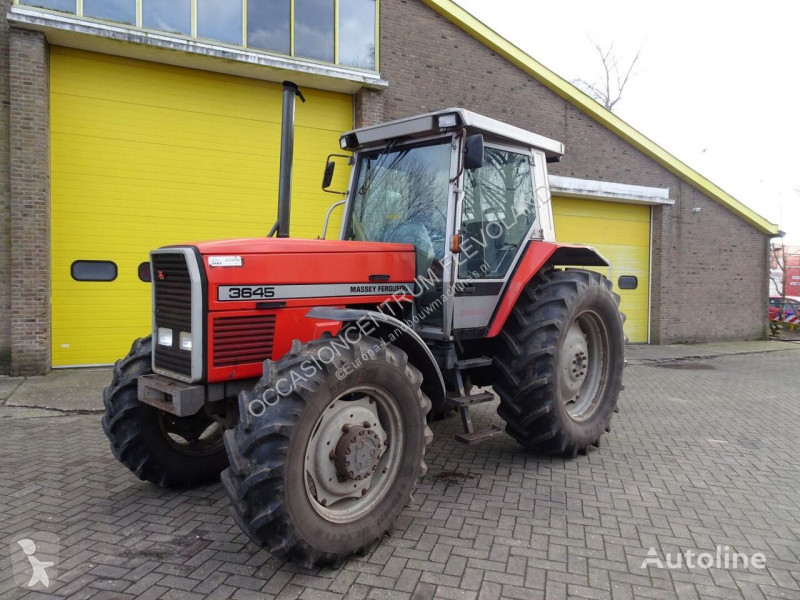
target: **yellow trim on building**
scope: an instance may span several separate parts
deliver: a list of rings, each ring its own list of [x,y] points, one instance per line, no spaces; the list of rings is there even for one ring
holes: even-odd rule
[[[647,155],[671,172],[722,205],[765,234],[778,235],[778,227],[739,201],[602,106],[581,91],[504,38],[451,0],[421,0],[436,12],[537,80],[558,95]]]

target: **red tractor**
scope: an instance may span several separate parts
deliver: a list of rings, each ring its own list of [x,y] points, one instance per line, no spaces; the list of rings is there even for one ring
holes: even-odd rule
[[[449,109],[348,132],[340,138],[352,171],[339,240],[288,239],[290,177],[295,85],[284,85],[284,126],[277,238],[231,240],[171,246],[151,251],[153,336],[135,341],[129,355],[115,364],[112,384],[104,391],[104,428],[115,456],[140,478],[168,487],[192,486],[221,476],[236,521],[255,542],[306,565],[334,564],[379,540],[407,504],[425,468],[424,453],[433,436],[425,417],[459,411],[465,429],[456,439],[470,445],[503,433],[499,428],[475,431],[469,407],[499,397],[498,413],[508,434],[532,452],[574,456],[599,443],[616,409],[624,363],[623,320],[610,281],[585,267],[608,266],[595,249],[556,243],[547,179],[547,163],[560,160],[563,144],[461,109]],[[323,187],[329,189],[337,156],[326,165]]]

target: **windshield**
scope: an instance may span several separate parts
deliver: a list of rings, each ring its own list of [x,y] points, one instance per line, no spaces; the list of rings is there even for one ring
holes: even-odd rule
[[[444,257],[451,156],[451,140],[449,137],[425,143],[383,149],[360,155],[357,166],[358,174],[347,237],[352,240],[409,243],[414,245],[418,254],[418,270],[423,267],[423,274],[433,261]]]

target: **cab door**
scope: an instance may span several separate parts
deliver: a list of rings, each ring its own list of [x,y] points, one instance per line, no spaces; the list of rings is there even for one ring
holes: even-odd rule
[[[460,252],[455,256],[452,321],[454,330],[479,330],[487,326],[495,309],[502,291],[538,221],[534,191],[536,188],[532,171],[534,156],[531,150],[500,145],[486,144],[483,166],[478,169],[465,171],[462,177],[460,199],[458,205],[458,229],[461,235]]]

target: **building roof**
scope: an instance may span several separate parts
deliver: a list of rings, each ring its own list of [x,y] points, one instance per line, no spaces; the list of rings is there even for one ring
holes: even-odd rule
[[[422,0],[423,3],[544,85],[559,96],[607,128],[674,174],[726,208],[763,233],[774,236],[778,234],[778,226],[770,222],[684,163],[571,84],[540,63],[451,0]]]

